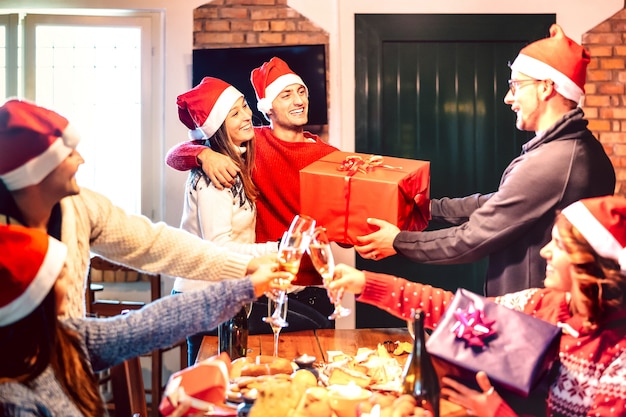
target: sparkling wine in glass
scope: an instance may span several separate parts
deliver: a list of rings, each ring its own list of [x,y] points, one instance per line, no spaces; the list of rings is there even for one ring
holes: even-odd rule
[[[308,252],[314,266],[323,279],[324,284],[328,289],[328,285],[333,279],[335,265],[329,240],[323,227],[315,227],[309,246]],[[340,290],[332,295],[329,291],[329,298],[333,301],[334,307],[334,311],[327,319],[332,320],[338,318],[345,317],[351,313],[351,310],[341,305],[343,290]]]
[[[294,279],[299,269],[301,259],[309,244],[313,230],[315,226],[315,220],[309,216],[301,215],[296,215],[293,220],[288,231],[282,237],[279,247],[277,257],[280,271],[288,272],[289,276],[287,280],[281,279],[274,283],[277,289],[268,294],[268,298],[281,304],[286,304],[287,294],[287,290]],[[278,305],[271,315],[263,318],[264,321],[268,323],[273,327],[277,326],[284,327],[288,326],[286,319],[281,316],[282,306]]]

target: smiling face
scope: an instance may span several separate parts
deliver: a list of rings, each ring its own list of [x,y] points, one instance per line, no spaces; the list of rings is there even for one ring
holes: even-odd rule
[[[557,225],[552,228],[552,240],[540,250],[540,255],[547,261],[546,272],[546,276],[544,282],[545,287],[565,291],[571,291],[572,287],[572,264],[570,256],[566,251],[562,240],[558,232]]]
[[[291,84],[281,91],[272,103],[272,108],[268,114],[274,127],[278,127],[284,129],[297,129],[305,126],[308,122],[308,107],[309,103],[308,94],[306,87],[300,84]]]
[[[79,152],[74,149],[56,168],[41,181],[38,185],[48,193],[58,198],[59,200],[65,197],[78,194],[81,191],[76,181],[75,176],[80,165],[84,163],[84,160]]]
[[[252,123],[252,112],[247,103],[244,97],[240,97],[235,103],[229,112],[224,122],[224,125],[228,136],[235,146],[239,147],[245,142],[252,140],[254,136],[254,131]]]
[[[504,102],[512,107],[510,108],[517,114],[516,126],[519,130],[530,131],[535,131],[539,130],[539,122],[544,110],[544,101],[540,99],[538,88],[542,85],[541,81],[533,79],[517,71],[512,71],[511,78],[514,84],[509,90],[504,98]]]

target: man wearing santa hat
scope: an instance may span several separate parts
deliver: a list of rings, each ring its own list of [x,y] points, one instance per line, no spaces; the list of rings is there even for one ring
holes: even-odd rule
[[[276,256],[254,258],[250,255],[239,254],[162,223],[153,223],[144,216],[130,215],[114,205],[105,197],[91,190],[82,188],[76,184],[75,175],[79,166],[84,162],[80,154],[75,148],[80,139],[66,118],[50,110],[26,101],[11,99],[0,107],[0,223],[22,225],[43,230],[68,246],[67,268],[64,272],[68,277],[67,304],[66,316],[81,317],[85,315],[85,284],[91,252],[99,254],[116,262],[149,272],[166,274],[200,280],[217,281],[229,278],[242,278]]]
[[[550,241],[550,227],[557,211],[580,199],[613,194],[615,186],[615,171],[602,146],[589,130],[582,109],[577,106],[583,96],[589,53],[581,46],[566,36],[558,25],[550,27],[550,37],[539,40],[523,48],[511,66],[510,88],[503,101],[517,114],[517,129],[536,132],[536,136],[523,145],[521,155],[513,160],[504,172],[498,190],[490,194],[476,194],[462,198],[433,199],[431,203],[431,219],[453,225],[440,230],[419,232],[400,231],[396,226],[378,219],[369,219],[370,224],[381,228],[375,232],[360,238],[356,250],[366,258],[381,259],[398,253],[415,262],[431,264],[457,264],[477,261],[488,255],[489,261],[485,289],[486,295],[494,296],[529,288],[542,286],[546,265],[539,255],[541,247]]]
[[[258,243],[279,239],[288,228],[294,216],[300,213],[300,193],[299,170],[337,149],[325,143],[316,135],[304,130],[308,120],[308,90],[303,80],[280,58],[275,57],[252,71],[251,80],[258,100],[257,107],[270,122],[269,126],[255,127],[256,159],[253,180],[259,192],[257,206],[256,239]],[[200,166],[214,185],[230,186],[239,171],[238,167],[229,159],[196,141],[189,141],[177,145],[168,152],[166,163],[172,168],[184,171]],[[309,288],[294,295],[293,300],[302,299],[307,304],[313,305],[326,316],[333,310],[323,288]],[[315,282],[321,282],[308,257],[304,257],[296,282],[305,285]]]

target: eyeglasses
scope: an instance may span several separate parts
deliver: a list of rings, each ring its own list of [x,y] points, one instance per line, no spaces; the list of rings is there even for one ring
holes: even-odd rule
[[[508,81],[508,85],[510,90],[513,95],[515,95],[518,88],[523,85],[527,83],[533,83],[540,82],[543,80],[531,79],[524,79],[520,80],[510,79]]]

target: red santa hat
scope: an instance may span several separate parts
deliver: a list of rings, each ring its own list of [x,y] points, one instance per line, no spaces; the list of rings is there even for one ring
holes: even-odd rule
[[[258,100],[257,107],[260,112],[267,114],[272,108],[272,103],[282,90],[288,86],[294,84],[299,84],[307,88],[302,79],[290,69],[286,62],[279,58],[273,57],[258,68],[251,71],[251,81],[255,91]]]
[[[180,121],[190,129],[189,134],[190,138],[195,139],[207,139],[213,136],[224,122],[229,112],[235,103],[243,94],[234,87],[222,80],[211,77],[205,77],[196,87],[182,94],[177,97],[178,112]]]
[[[576,227],[596,252],[601,256],[618,262],[622,271],[626,271],[626,199],[618,196],[606,196],[581,200],[570,205],[562,210],[562,214]]]
[[[75,148],[79,141],[79,136],[66,118],[52,111],[23,100],[11,99],[0,107],[0,178],[9,190],[15,190],[38,184],[64,160]]]
[[[536,41],[523,48],[511,66],[512,70],[522,73],[532,78],[540,80],[549,79],[553,81],[557,92],[569,99],[578,103],[584,94],[584,86],[586,79],[586,69],[590,59],[590,54],[581,46],[566,36],[559,25],[553,24],[550,29],[550,37]]]
[[[0,288],[0,327],[7,326],[20,320],[27,316],[39,306],[54,285],[65,263],[67,252],[66,245],[47,235],[44,231],[15,225],[0,225]]]

